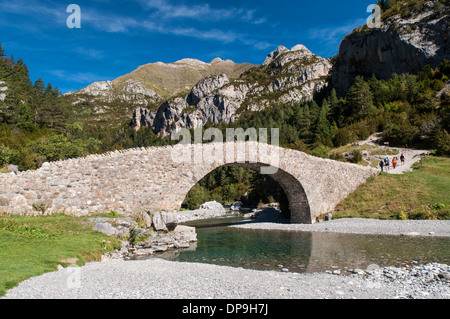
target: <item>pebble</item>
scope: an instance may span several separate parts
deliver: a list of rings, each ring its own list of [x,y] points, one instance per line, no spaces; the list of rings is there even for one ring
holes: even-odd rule
[[[279,298],[302,299],[321,299],[325,298],[350,299],[444,299],[450,298],[449,265],[435,263],[415,266],[411,268],[400,268],[384,267],[363,274],[341,275],[321,273],[304,273],[293,276],[292,273],[280,271],[262,271],[207,264],[169,261],[156,258],[152,259],[127,261],[115,260],[104,262],[89,263],[80,268],[80,287],[67,287],[67,279],[77,274],[67,268],[28,279],[6,293],[4,299],[19,299],[23,298],[42,299],[80,298],[87,299],[120,298],[169,299],[192,298],[198,299],[215,298],[275,299]]]

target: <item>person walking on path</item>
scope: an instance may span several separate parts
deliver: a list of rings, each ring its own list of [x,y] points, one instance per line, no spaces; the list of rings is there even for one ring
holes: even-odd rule
[[[393,167],[395,170],[397,162],[397,158],[395,157],[393,157],[392,162]]]
[[[402,167],[405,163],[405,157],[403,153],[402,153],[400,157],[400,158],[402,165]]]
[[[383,169],[384,165],[384,161],[382,160],[380,160],[379,165],[381,169],[381,172],[385,171]]]

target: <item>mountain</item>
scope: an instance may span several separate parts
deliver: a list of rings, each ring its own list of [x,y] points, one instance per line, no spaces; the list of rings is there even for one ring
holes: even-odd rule
[[[326,84],[326,79],[332,66],[329,60],[315,55],[303,45],[296,45],[290,50],[282,46],[268,54],[262,66],[256,66],[246,71],[237,79],[232,79],[224,73],[203,78],[187,93],[164,101],[158,109],[154,111],[141,107],[134,109],[132,125],[137,131],[142,127],[150,127],[153,131],[161,136],[166,136],[178,128],[194,128],[209,123],[230,123],[236,120],[247,111],[259,111],[276,104],[281,104],[311,100],[315,92],[323,88]]]
[[[215,57],[209,64],[195,59],[184,59],[171,63],[156,62],[141,66],[131,73],[124,75],[112,81],[101,81],[95,82],[75,92],[67,92],[65,96],[79,115],[83,123],[94,127],[118,127],[131,119],[135,107],[140,106],[153,110],[157,109],[164,101],[179,94],[185,94],[203,78],[213,75],[224,74],[231,79],[237,78],[240,74],[255,66],[248,63],[235,63],[230,60],[223,60]]]
[[[75,97],[74,103],[89,101],[98,101],[111,102],[117,100],[128,102],[138,105],[151,105],[191,89],[198,81],[205,77],[224,73],[231,78],[237,78],[240,74],[253,67],[254,65],[247,63],[237,64],[230,60],[223,60],[217,57],[208,64],[199,60],[186,58],[172,63],[161,63],[163,62],[150,63],[139,67],[131,73],[122,76],[112,81],[102,81],[96,82],[78,91],[65,93],[69,96]]]
[[[130,81],[138,81],[148,88],[152,90],[163,99],[166,99],[177,94],[188,91],[203,78],[213,75],[217,75],[222,73],[226,74],[229,78],[237,78],[244,72],[255,65],[247,63],[238,64],[230,60],[223,60],[219,58],[213,59],[210,63],[206,63],[199,60],[186,58],[172,63],[165,63],[159,62],[147,64],[139,67],[134,71],[118,78],[112,82],[113,85],[120,88]]]
[[[383,8],[382,23],[381,28],[370,28],[366,25],[356,29],[344,38],[340,45],[338,57],[332,72],[331,84],[336,89],[339,96],[344,96],[358,75],[368,79],[374,74],[378,79],[388,79],[393,73],[400,74],[417,74],[428,64],[435,69],[444,59],[450,60],[449,34],[448,27],[450,22],[449,13],[450,2],[446,1],[404,1],[379,1]]]

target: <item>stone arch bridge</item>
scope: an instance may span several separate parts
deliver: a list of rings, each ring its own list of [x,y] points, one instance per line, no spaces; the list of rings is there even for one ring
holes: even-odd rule
[[[371,176],[377,173],[376,169],[353,164],[314,157],[298,151],[256,142],[231,142],[142,148],[132,149],[43,164],[40,169],[8,174],[0,174],[0,212],[15,214],[39,213],[45,210],[48,213],[64,212],[73,215],[86,215],[91,213],[116,211],[120,214],[129,215],[142,211],[178,211],[187,193],[200,179],[213,170],[224,165],[236,165],[258,170],[264,173],[269,173],[283,188],[288,198],[291,211],[291,222],[296,223],[314,223],[319,214],[332,210],[337,204]]]

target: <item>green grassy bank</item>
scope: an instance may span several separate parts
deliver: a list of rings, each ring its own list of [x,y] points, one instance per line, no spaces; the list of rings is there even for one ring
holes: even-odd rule
[[[450,219],[450,159],[442,157],[429,157],[414,165],[413,171],[398,175],[383,173],[370,179],[339,204],[333,214],[333,218],[347,218],[352,217],[386,219]]]
[[[101,233],[92,230],[92,226],[88,222],[87,218],[67,216],[62,214],[37,217],[0,216],[0,296],[4,295],[7,290],[15,286],[20,282],[34,276],[56,270],[59,264],[67,267],[71,262],[82,266],[85,262],[99,260],[104,253],[114,249],[118,242]]]

